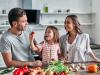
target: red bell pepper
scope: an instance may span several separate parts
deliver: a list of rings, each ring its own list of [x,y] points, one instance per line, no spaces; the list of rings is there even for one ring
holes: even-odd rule
[[[24,71],[20,68],[19,68],[14,71],[14,75],[24,75]]]
[[[21,67],[17,69],[14,71],[14,75],[23,75],[31,71],[29,70],[28,66],[23,66],[25,67]]]

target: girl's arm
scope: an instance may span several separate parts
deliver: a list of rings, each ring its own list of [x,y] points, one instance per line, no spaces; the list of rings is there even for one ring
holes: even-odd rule
[[[60,46],[59,46],[58,50],[57,54],[58,52],[58,58],[59,60],[63,60],[64,59],[64,55],[61,53]]]
[[[38,51],[39,49],[38,45],[37,45],[32,41],[31,40],[30,45],[31,49],[34,51]]]
[[[44,46],[44,42],[43,42],[39,44],[37,44],[37,43],[33,41],[33,43],[31,40],[30,45],[31,49],[34,51],[36,51],[41,52]]]
[[[38,48],[37,43],[35,39],[35,33],[33,31],[29,36],[30,46],[33,51],[38,51],[39,47]]]

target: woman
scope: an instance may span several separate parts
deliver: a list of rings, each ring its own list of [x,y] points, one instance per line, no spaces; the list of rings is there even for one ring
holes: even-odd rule
[[[68,62],[85,62],[86,61],[85,56],[86,58],[86,54],[87,54],[91,57],[96,61],[99,62],[100,60],[97,58],[96,57],[93,53],[90,47],[90,43],[89,36],[88,34],[82,32],[80,28],[80,24],[76,15],[71,15],[67,16],[64,23],[65,25],[64,24],[65,30],[68,32],[60,38],[60,46],[62,51],[61,51],[64,56],[65,60]]]

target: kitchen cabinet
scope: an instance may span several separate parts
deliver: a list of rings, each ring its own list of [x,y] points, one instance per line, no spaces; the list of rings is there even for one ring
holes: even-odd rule
[[[3,31],[7,30],[10,26],[8,20],[8,14],[0,14],[0,33]]]

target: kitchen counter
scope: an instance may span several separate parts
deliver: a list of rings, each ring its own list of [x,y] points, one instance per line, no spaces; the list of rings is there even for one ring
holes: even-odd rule
[[[86,71],[82,71],[78,72],[74,72],[70,75],[100,75],[100,71],[96,73],[89,73]]]
[[[92,43],[94,44],[90,44],[91,49],[100,49],[100,45],[96,44]]]
[[[100,71],[99,71],[96,73],[89,73],[86,71],[81,71],[77,72],[73,72],[70,74],[67,75],[100,75]],[[13,75],[13,73],[8,73],[6,74],[2,74],[5,75]],[[1,69],[1,68],[0,67],[0,69]]]
[[[77,72],[73,72],[67,75],[100,75],[100,71],[99,71],[96,73],[90,73],[85,70],[80,70]],[[92,63],[97,64],[97,62],[96,62],[90,61],[92,62],[83,62],[84,64],[88,64]],[[13,75],[13,73],[6,73],[8,74],[3,74],[6,75]],[[0,70],[3,70],[5,68],[1,67]],[[73,63],[76,64],[78,63]],[[81,61],[81,63],[82,63],[82,62]],[[65,63],[65,65],[66,65],[66,64]]]

